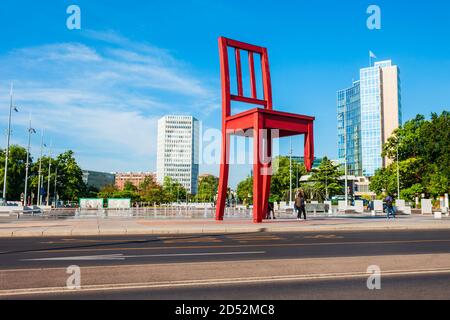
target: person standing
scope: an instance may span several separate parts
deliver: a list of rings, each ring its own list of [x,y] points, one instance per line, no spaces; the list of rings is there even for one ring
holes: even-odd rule
[[[306,203],[305,196],[303,190],[300,190],[297,194],[295,200],[295,206],[297,213],[297,219],[300,220],[301,220],[302,214],[303,214],[305,220],[307,219],[306,216]]]
[[[297,217],[299,216],[300,206],[300,202],[299,191],[297,190],[295,194],[294,203],[294,207],[295,213],[297,216]]]

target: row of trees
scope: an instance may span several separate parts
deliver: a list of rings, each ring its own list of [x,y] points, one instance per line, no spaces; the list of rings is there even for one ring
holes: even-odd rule
[[[426,120],[423,115],[419,115],[415,118],[405,123],[403,127],[397,129],[384,146],[383,156],[388,157],[392,162],[389,166],[378,171],[371,181],[370,189],[380,195],[384,193],[397,194],[397,168],[400,174],[401,199],[412,201],[417,196],[424,195],[435,198],[446,193],[450,192],[450,112],[445,111],[440,115],[433,113],[430,120]]]
[[[45,156],[35,161],[30,155],[29,160],[29,196],[33,198],[33,203],[37,203],[37,199],[39,180],[39,167],[41,167],[41,174],[42,190],[45,194],[49,188],[51,202],[55,197],[55,179],[56,181],[56,192],[58,199],[69,201],[77,201],[81,198],[87,197],[114,198],[130,198],[133,202],[164,203],[193,201],[200,202],[211,202],[215,200],[218,187],[218,178],[211,176],[205,176],[200,179],[198,195],[189,195],[184,187],[179,183],[167,177],[161,186],[151,177],[146,178],[140,186],[136,187],[130,182],[125,183],[124,190],[120,190],[114,185],[108,186],[100,190],[86,186],[83,180],[83,172],[75,160],[73,151],[68,150],[55,158]],[[6,199],[18,201],[24,192],[27,151],[23,147],[16,145],[11,145],[8,163],[7,188]],[[6,150],[0,150],[0,176],[3,183]],[[48,186],[49,168],[50,166],[50,189]],[[42,198],[45,202],[46,195]]]
[[[134,202],[157,203],[155,204],[178,202],[185,202],[190,199],[185,188],[179,183],[168,177],[164,181],[163,185],[159,185],[152,177],[147,177],[141,185],[137,187],[130,182],[126,182],[123,190],[119,190],[115,185],[107,186],[101,190],[97,195],[97,197],[106,199],[109,198],[129,198]]]
[[[50,165],[50,199],[54,199],[55,180],[56,178],[56,188],[59,199],[75,201],[89,192],[88,187],[84,184],[82,171],[75,160],[73,151],[69,151],[61,154],[55,158],[51,158],[46,156],[34,161],[30,155],[29,160],[30,165],[29,170],[29,194],[34,193],[34,201],[36,204],[38,191],[39,175],[39,165],[41,159],[41,176],[43,176],[43,190],[47,191],[49,171],[49,163]],[[19,200],[22,193],[24,193],[25,184],[27,152],[25,148],[17,145],[11,145],[8,163],[7,186],[6,200]],[[5,164],[6,150],[0,150],[0,175],[2,183],[5,171]],[[58,174],[56,177],[56,170]]]
[[[109,198],[130,198],[134,202],[142,202],[151,204],[155,204],[182,202],[199,202],[203,203],[215,201],[218,187],[218,178],[216,177],[207,175],[199,179],[198,194],[196,195],[188,194],[187,190],[179,183],[169,177],[166,177],[163,184],[161,185],[156,182],[153,177],[147,177],[142,184],[137,187],[130,182],[126,182],[123,190],[119,190],[115,185],[107,186],[101,190],[96,195],[97,197],[106,199]]]
[[[306,181],[302,181],[301,177],[307,174],[307,172],[304,165],[296,161],[292,161],[292,185],[290,186],[291,177],[290,168],[290,159],[287,157],[277,157],[273,162],[273,167],[274,175],[272,176],[270,202],[275,202],[288,201],[290,189],[294,190],[298,189],[302,189],[310,200],[322,201],[326,199],[330,199],[333,195],[343,194],[344,190],[339,181],[340,178],[343,174],[337,165],[325,157],[319,167],[313,170],[311,177]],[[237,186],[237,195],[239,200],[247,204],[252,204],[253,200],[253,177],[249,176]]]

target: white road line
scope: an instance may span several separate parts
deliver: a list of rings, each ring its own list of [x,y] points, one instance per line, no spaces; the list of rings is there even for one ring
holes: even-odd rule
[[[46,258],[26,259],[19,260],[22,261],[79,261],[105,261],[120,260],[124,260],[128,258],[140,258],[163,257],[169,257],[200,256],[210,256],[233,255],[248,255],[265,254],[267,251],[252,251],[250,252],[219,252],[197,253],[171,254],[165,254],[143,255],[131,255],[115,254],[109,255],[87,256],[63,257]]]
[[[106,255],[88,256],[66,257],[43,258],[31,259],[23,259],[19,261],[74,261],[110,261],[121,260],[125,260],[125,259],[122,254],[113,254],[111,255]]]
[[[297,275],[241,278],[217,279],[193,280],[170,281],[164,282],[134,283],[96,285],[88,285],[84,286],[79,290],[70,290],[64,287],[35,288],[31,289],[0,290],[0,297],[28,295],[50,294],[65,293],[81,294],[89,292],[130,290],[149,289],[176,288],[179,287],[190,287],[213,286],[239,284],[277,283],[282,282],[303,281],[322,280],[345,279],[363,279],[367,278],[368,274],[363,272],[357,272],[355,273],[314,274],[306,275]],[[450,269],[438,269],[434,270],[395,270],[383,272],[384,277],[416,275],[445,274],[450,274]]]

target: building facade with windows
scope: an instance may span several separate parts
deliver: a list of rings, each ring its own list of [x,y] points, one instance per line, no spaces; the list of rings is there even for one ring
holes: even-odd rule
[[[195,118],[191,116],[183,116],[172,115],[161,118],[158,122],[158,136],[157,159],[157,179],[158,183],[162,184],[165,178],[169,177],[183,185],[186,190],[191,194],[197,194],[199,170],[199,121]]]
[[[338,113],[338,158],[344,163],[343,159],[347,158],[347,167],[349,175],[362,175],[361,134],[361,110],[360,87],[360,82],[356,80],[350,88],[338,91],[337,107]]]
[[[125,185],[128,181],[129,182],[134,186],[139,189],[141,185],[145,180],[147,177],[151,177],[155,180],[156,176],[155,173],[149,172],[127,172],[125,173],[116,173],[115,176],[115,186],[116,186],[118,190],[124,190]]]
[[[384,144],[392,134],[402,123],[400,71],[398,67],[392,64],[391,60],[377,62],[373,67],[360,69],[360,80],[353,83],[352,87],[337,92],[338,147],[339,161],[343,166],[347,158],[347,167],[349,175],[372,177],[378,169],[389,165],[389,160],[381,156]]]
[[[105,187],[107,186],[114,185],[115,181],[115,177],[116,177],[114,173],[109,173],[86,170],[82,170],[83,176],[83,182],[89,187],[96,188],[94,189],[100,190]]]

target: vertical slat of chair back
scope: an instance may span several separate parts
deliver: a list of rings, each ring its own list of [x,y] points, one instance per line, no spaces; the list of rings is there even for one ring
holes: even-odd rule
[[[221,61],[222,92],[223,106],[223,115],[225,118],[231,116],[231,101],[235,101],[262,106],[266,109],[272,110],[273,106],[272,101],[272,92],[268,53],[266,48],[256,46],[222,37],[219,37],[219,45]],[[242,74],[241,51],[248,51],[248,57],[250,81],[250,97],[245,96],[244,91]],[[237,95],[231,93],[228,47],[234,48],[236,65]],[[258,99],[255,69],[255,54],[260,55],[261,64],[264,99]]]
[[[241,64],[240,53],[240,49],[236,48],[235,47],[235,52],[236,70],[237,84],[238,92],[238,96],[244,97],[243,88],[242,71]]]
[[[252,98],[257,99],[257,93],[256,80],[254,62],[254,53],[252,52],[248,52],[249,63],[250,81],[251,90]]]

